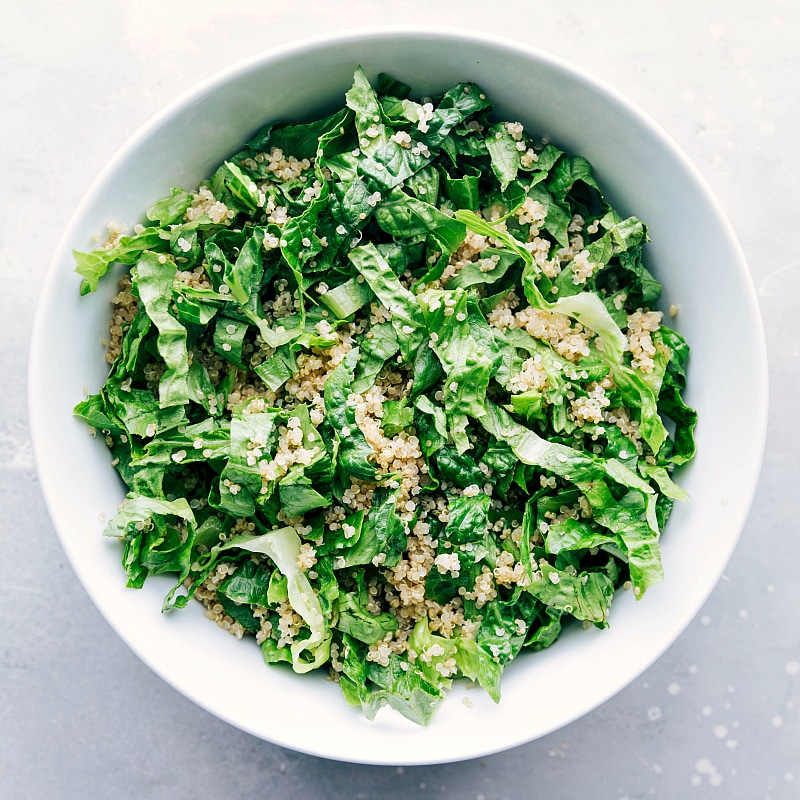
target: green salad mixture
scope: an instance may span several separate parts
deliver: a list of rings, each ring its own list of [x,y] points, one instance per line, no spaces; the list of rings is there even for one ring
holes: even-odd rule
[[[641,262],[647,227],[635,217],[623,218],[607,204],[586,160],[530,138],[518,122],[493,121],[491,103],[475,84],[458,84],[439,97],[411,101],[409,87],[381,74],[374,89],[359,68],[342,110],[317,122],[268,124],[194,192],[175,187],[128,236],[118,224],[100,249],[75,255],[83,293],[92,292],[112,264],[130,265],[115,297],[109,344],[110,375],[101,390],[77,405],[75,413],[103,435],[129,496],[105,531],[121,541],[128,586],[140,588],[150,574],[176,575],[163,609],[182,608],[195,596],[219,624],[239,637],[253,635],[267,663],[286,662],[299,673],[324,667],[369,718],[386,703],[416,723],[427,724],[456,675],[476,682],[498,701],[502,669],[522,650],[549,647],[569,618],[604,629],[615,590],[624,586],[639,596],[662,577],[658,538],[675,500],[686,496],[671,478],[673,468],[693,458],[696,413],[682,401],[689,347],[652,309],[662,288]]]

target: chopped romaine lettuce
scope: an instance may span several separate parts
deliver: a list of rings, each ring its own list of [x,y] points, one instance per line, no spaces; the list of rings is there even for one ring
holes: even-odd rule
[[[652,311],[661,287],[641,261],[648,230],[636,217],[622,218],[607,204],[586,160],[530,138],[520,123],[494,119],[490,102],[475,84],[461,83],[438,97],[413,100],[411,88],[383,74],[374,85],[359,68],[340,111],[310,123],[270,122],[195,191],[175,188],[145,211],[146,222],[126,237],[116,225],[103,249],[75,254],[82,293],[93,291],[113,263],[130,268],[114,300],[109,349],[113,363],[104,387],[75,406],[75,414],[102,434],[130,494],[105,531],[120,540],[128,586],[139,588],[151,574],[171,573],[177,581],[163,602],[165,612],[199,599],[221,626],[239,636],[254,637],[267,664],[286,662],[298,673],[326,667],[348,700],[371,718],[386,705],[421,725],[429,724],[455,677],[475,681],[498,703],[502,668],[524,650],[537,650],[555,643],[564,624],[609,625],[614,591],[629,586],[638,598],[663,576],[658,539],[674,502],[688,499],[672,472],[694,456],[697,414],[684,402],[689,346]]]

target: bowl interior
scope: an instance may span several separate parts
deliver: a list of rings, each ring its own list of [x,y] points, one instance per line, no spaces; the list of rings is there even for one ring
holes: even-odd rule
[[[766,420],[766,364],[761,324],[749,274],[731,230],[702,180],[666,135],[630,103],[585,74],[549,56],[512,43],[463,32],[372,31],[312,40],[249,60],[200,86],[162,112],[127,144],[95,182],[73,218],[56,253],[43,294],[33,338],[30,367],[30,417],[40,479],[53,520],[76,573],[108,621],[146,663],[181,692],[216,715],[260,737],[294,749],[343,760],[389,764],[444,762],[484,755],[537,738],[586,713],[624,687],[656,659],[691,620],[716,583],[734,547],[752,498],[762,453]],[[552,649],[522,656],[505,671],[502,703],[497,707],[480,691],[457,685],[429,729],[419,729],[390,711],[369,722],[346,705],[338,688],[321,676],[300,676],[264,664],[254,643],[238,641],[204,619],[199,603],[173,615],[159,613],[170,580],[151,579],[141,592],[125,589],[118,544],[99,535],[124,495],[102,441],[91,438],[70,410],[87,389],[96,392],[107,371],[101,345],[116,281],[106,278],[96,295],[80,299],[70,249],[91,249],[91,235],[112,220],[138,223],[146,207],[174,186],[193,188],[263,123],[279,119],[308,120],[340,107],[358,63],[372,79],[383,70],[412,85],[417,95],[439,92],[464,79],[478,83],[496,105],[498,118],[519,119],[533,136],[546,135],[563,150],[588,157],[609,200],[624,214],[635,214],[648,224],[652,242],[646,249],[646,264],[665,286],[661,307],[679,306],[675,324],[692,346],[687,402],[699,409],[698,458],[677,477],[692,498],[676,508],[662,539],[666,581],[637,603],[629,592],[617,598],[607,632],[569,630]]]

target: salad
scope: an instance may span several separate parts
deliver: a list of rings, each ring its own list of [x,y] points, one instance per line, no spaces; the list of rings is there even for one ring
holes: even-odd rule
[[[418,724],[428,724],[455,677],[475,681],[498,702],[502,669],[522,651],[549,647],[568,621],[605,628],[616,589],[626,588],[639,597],[663,576],[658,541],[674,502],[687,497],[670,475],[693,456],[696,413],[682,401],[689,349],[654,309],[662,288],[641,262],[648,229],[635,217],[622,218],[606,201],[587,161],[530,136],[519,122],[494,121],[491,102],[474,83],[460,83],[439,97],[412,100],[410,87],[382,74],[373,87],[359,68],[340,112],[314,122],[268,124],[194,191],[177,188],[146,210],[147,223],[128,231],[116,224],[98,250],[75,254],[83,294],[94,291],[113,263],[130,267],[119,283],[107,346],[111,368],[104,387],[78,404],[74,412],[104,438],[129,494],[104,533],[120,540],[128,587],[140,588],[151,574],[175,575],[163,610],[183,608],[195,597],[213,620],[238,637],[253,637],[268,664],[284,662],[300,673],[324,668],[369,718],[387,704]]]

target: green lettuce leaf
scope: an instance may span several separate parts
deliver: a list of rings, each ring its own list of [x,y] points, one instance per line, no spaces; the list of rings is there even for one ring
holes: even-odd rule
[[[465,238],[466,229],[461,221],[445,214],[429,203],[410,197],[399,188],[393,190],[383,201],[376,210],[375,217],[376,221],[383,231],[400,239],[430,236],[441,248],[451,253],[456,251]]]
[[[463,289],[451,291],[429,291],[420,296],[419,300],[428,330],[436,332],[436,338],[431,337],[430,346],[440,361],[444,372],[443,402],[448,418],[451,436],[461,454],[471,447],[466,434],[467,417],[480,418],[485,414],[486,393],[497,353],[490,348],[487,353],[486,342],[477,338],[478,329],[470,325],[468,314],[468,295]]]
[[[350,261],[364,279],[376,296],[392,315],[391,324],[395,331],[398,344],[405,360],[411,362],[426,333],[425,322],[415,296],[402,285],[388,263],[372,244],[355,248],[347,255]]]
[[[548,606],[568,614],[580,620],[589,620],[599,627],[606,627],[614,588],[609,578],[601,572],[587,572],[577,575],[572,575],[543,562],[541,566],[542,578],[529,585],[528,591]]]
[[[147,251],[141,255],[136,265],[135,276],[136,289],[148,315],[158,330],[158,350],[167,367],[159,383],[159,400],[162,408],[189,403],[187,335],[186,330],[171,313],[170,302],[175,269],[174,262],[169,258]]]
[[[398,564],[407,542],[407,530],[405,524],[396,513],[396,505],[400,490],[388,491],[376,491],[371,507],[363,522],[360,534],[354,546],[342,554],[343,567],[348,567],[368,564],[378,557],[381,566],[390,568]]]
[[[516,146],[516,142],[506,128],[504,123],[497,123],[490,127],[486,139],[486,146],[490,156],[492,169],[500,184],[501,191],[505,191],[508,185],[516,179],[520,166],[520,152]]]
[[[351,386],[359,354],[358,348],[353,348],[330,375],[325,383],[324,390],[325,413],[333,428],[339,445],[338,464],[352,477],[370,481],[377,480],[378,474],[374,465],[375,453],[356,423],[354,407],[347,403],[347,398],[352,392]]]
[[[288,599],[294,611],[302,617],[310,632],[308,638],[295,640],[290,647],[293,670],[304,673],[323,665],[330,656],[331,632],[326,626],[319,600],[307,578],[298,565],[301,543],[294,527],[284,527],[259,536],[242,536],[231,539],[225,546],[267,555],[275,564],[287,581]]]
[[[192,202],[192,195],[179,188],[172,188],[169,196],[158,201],[146,210],[146,215],[149,221],[157,223],[159,227],[163,228],[171,224],[181,220]]]
[[[383,613],[375,615],[368,612],[355,594],[350,593],[339,594],[337,628],[341,631],[366,644],[373,644],[382,640],[387,633],[392,633],[399,627],[396,620],[390,613]]]
[[[142,232],[130,237],[124,235],[115,246],[108,249],[100,249],[85,253],[73,250],[76,266],[75,270],[82,278],[80,293],[84,295],[96,291],[99,279],[105,274],[113,263],[128,264],[134,264],[143,252],[149,250],[162,252],[167,249],[167,240],[163,239],[162,232],[157,228],[145,228]]]

